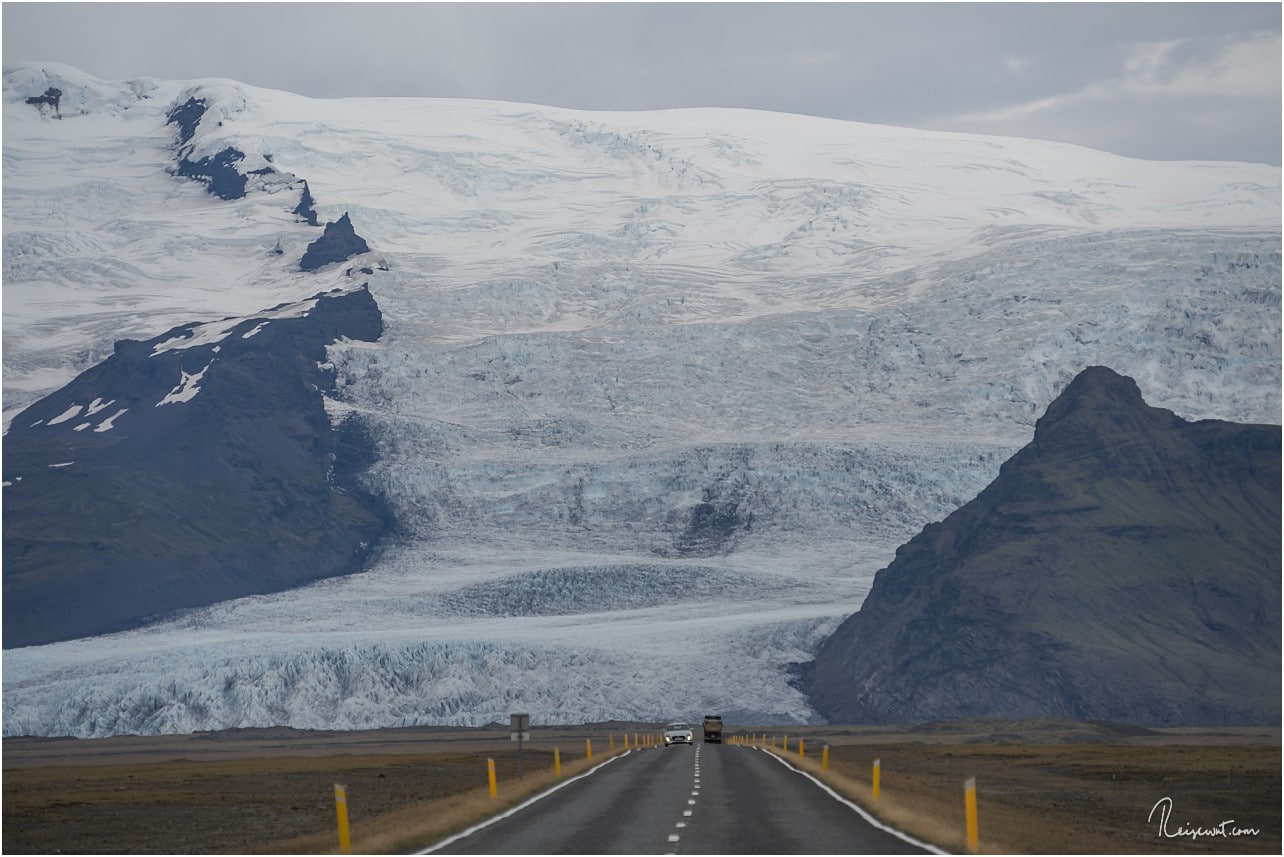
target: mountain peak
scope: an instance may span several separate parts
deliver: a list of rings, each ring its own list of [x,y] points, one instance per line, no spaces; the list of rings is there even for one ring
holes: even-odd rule
[[[812,693],[820,710],[842,722],[888,722],[980,716],[1060,716],[1165,725],[1268,723],[1279,720],[1280,609],[1280,427],[1209,421],[1190,423],[1145,404],[1134,380],[1098,366],[1083,371],[1048,408],[1031,443],[1003,464],[998,477],[972,500],[898,549],[894,562],[878,573],[865,604],[828,639],[817,657]]]
[[[309,244],[300,263],[301,270],[311,272],[332,263],[345,261],[353,256],[369,252],[369,247],[365,240],[356,233],[348,213],[346,211],[338,221],[326,223],[321,237]]]
[[[172,329],[146,341],[119,341],[112,356],[24,411],[4,439],[4,647],[37,645],[137,626],[157,614],[290,587],[361,569],[371,547],[392,523],[385,506],[356,481],[370,454],[370,442],[357,418],[335,424],[326,408],[336,382],[325,348],[343,338],[373,342],[383,334],[382,314],[367,288],[325,293],[256,314]]]
[[[1089,398],[1109,398],[1124,402],[1144,404],[1140,388],[1134,379],[1121,374],[1106,366],[1094,365],[1084,369],[1068,384],[1060,396],[1049,406],[1048,415],[1052,414],[1061,401]]]
[[[1139,456],[1143,458],[1154,453],[1157,446],[1155,434],[1185,423],[1170,410],[1150,406],[1145,401],[1135,380],[1103,366],[1090,366],[1077,375],[1048,407],[1036,424],[1033,442],[1018,456],[1052,457],[1054,461],[1096,461],[1103,469],[1136,464]]]
[[[1036,435],[1064,425],[1065,421],[1095,420],[1104,415],[1134,412],[1141,413],[1160,410],[1147,405],[1135,380],[1104,366],[1090,366],[1078,374],[1048,407],[1044,415],[1036,425]]]

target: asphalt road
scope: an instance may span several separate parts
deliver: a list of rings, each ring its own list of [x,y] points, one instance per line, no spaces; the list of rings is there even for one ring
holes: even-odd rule
[[[475,854],[699,854],[926,853],[928,849],[870,824],[856,811],[768,753],[739,745],[698,744],[638,750],[612,760],[592,773],[464,837],[447,841],[431,853]]]

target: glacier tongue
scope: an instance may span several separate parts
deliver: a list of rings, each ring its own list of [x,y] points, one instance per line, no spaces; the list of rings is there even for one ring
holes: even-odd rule
[[[318,101],[223,81],[109,83],[54,65],[5,68],[5,419],[111,351],[112,339],[251,313],[319,291],[297,262],[318,231],[290,213],[300,200],[294,188],[266,182],[240,200],[220,201],[169,174],[175,129],[164,125],[167,110],[198,93],[214,107],[193,141],[199,154],[235,149],[309,184],[322,223],[346,212],[382,263],[368,278],[387,325],[379,343],[338,342],[327,351],[341,381],[330,415],[360,415],[382,454],[365,478],[393,503],[406,532],[362,574],[188,612],[131,633],[5,652],[3,734],[103,736],[281,724],[305,728],[355,728],[426,723],[481,725],[527,710],[535,722],[694,718],[709,710],[746,722],[803,722],[816,717],[788,676],[859,603],[898,546],[975,495],[1030,436],[1039,414],[1079,369],[1100,363],[1137,379],[1148,402],[1188,417],[1278,423],[1280,410],[1280,170],[1260,165],[1140,162],[1060,144],[908,130],[734,110],[591,113],[525,105],[420,99]],[[64,89],[62,121],[23,105],[31,87]]]

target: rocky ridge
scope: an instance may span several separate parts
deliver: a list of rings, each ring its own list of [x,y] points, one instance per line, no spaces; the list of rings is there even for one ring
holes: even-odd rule
[[[335,383],[324,349],[338,337],[373,342],[382,332],[381,313],[366,288],[323,294],[301,304],[280,306],[257,316],[180,327],[147,341],[120,340],[113,356],[19,414],[4,442],[4,647],[26,646],[104,633],[138,625],[153,615],[255,593],[276,591],[319,578],[356,571],[392,520],[381,502],[356,484],[368,443],[355,416],[332,429],[323,398]]]
[[[1246,725],[1278,723],[1280,715],[1281,427],[1187,420],[1145,404],[1135,382],[1104,367],[1090,367],[1078,375],[1038,421],[1033,441],[1001,466],[999,476],[973,500],[898,549],[894,562],[878,573],[865,603],[822,646],[810,671],[809,690],[817,709],[836,722],[914,722],[969,717],[1061,717],[1120,721],[1146,725]]]

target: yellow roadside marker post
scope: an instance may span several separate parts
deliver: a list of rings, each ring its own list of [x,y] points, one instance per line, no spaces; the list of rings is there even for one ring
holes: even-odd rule
[[[787,753],[789,749],[789,739],[787,735],[783,736],[783,752]]]
[[[967,849],[973,853],[979,851],[979,838],[977,814],[976,785],[975,776],[965,781],[965,805]]]
[[[830,749],[829,745],[825,745],[822,752],[822,771],[827,771],[829,763],[829,755]]]
[[[805,757],[805,746],[804,739],[800,737],[798,744],[798,755],[800,760]]]
[[[558,747],[554,747],[554,761],[555,775],[560,779],[562,775],[561,770],[560,751]]]
[[[592,761],[592,750],[591,739],[586,739],[586,757],[588,761]]]
[[[878,799],[880,792],[881,759],[875,759],[873,763],[872,782],[872,798]]]
[[[341,852],[347,854],[351,852],[346,793],[346,786],[335,783],[334,788],[340,848]]]
[[[495,764],[493,758],[487,758],[489,794],[492,799],[497,797],[497,784]]]

